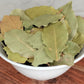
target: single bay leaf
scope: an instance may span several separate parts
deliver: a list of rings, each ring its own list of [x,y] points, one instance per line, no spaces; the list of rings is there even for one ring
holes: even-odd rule
[[[15,29],[13,30],[12,30],[8,32],[5,33],[5,42],[10,50],[14,53],[18,53],[22,56],[28,58],[34,57],[33,56],[33,52],[35,51],[28,43],[28,41],[29,35],[25,32],[21,30]]]
[[[28,16],[32,19],[36,18],[37,17],[42,15],[49,14],[55,15],[55,14],[60,12],[52,7],[48,6],[41,6],[39,7],[35,7],[28,9],[25,10],[25,14]]]
[[[11,52],[9,48],[8,47],[4,47],[4,49],[6,52],[8,56],[8,60],[9,59],[15,62],[20,63],[26,63],[24,62],[28,59],[19,55],[21,54]]]
[[[67,54],[63,56],[63,58],[62,56],[60,60],[56,62],[56,60],[53,64],[54,66],[59,65],[66,65],[70,66],[74,65],[74,57],[71,55]]]
[[[81,49],[78,45],[77,43],[70,41],[67,42],[67,48],[62,52],[67,55],[68,54],[73,56],[73,57],[78,53],[79,53]]]
[[[32,64],[33,66],[37,66],[41,64],[47,64],[49,62],[53,62],[53,60],[48,56],[47,55],[45,51],[44,52],[44,48],[42,48],[35,53],[33,54],[35,54],[33,63]]]
[[[48,56],[54,60],[58,61],[60,59],[59,52],[63,50],[68,39],[68,33],[67,28],[65,22],[58,22],[54,24],[52,24],[49,26],[45,28],[44,29],[42,34],[42,38],[43,42],[47,47],[45,49]]]
[[[20,20],[20,16],[4,16],[1,23],[0,22],[1,34],[4,35],[4,33],[9,31],[13,29],[22,29],[22,22]]]
[[[15,16],[13,15],[18,16],[20,16],[21,20],[23,21],[27,20],[30,21],[31,20],[24,12],[24,10],[19,9],[15,9],[9,14],[11,15]]]
[[[63,15],[62,14],[58,14],[54,15],[44,14],[46,15],[42,15],[37,17],[33,20],[33,24],[38,27],[45,26],[46,26],[50,23],[56,23],[57,21],[62,19],[63,17]]]
[[[62,14],[58,14],[54,15],[44,14],[46,15],[42,15],[37,17],[31,21],[27,21],[27,20],[23,22],[23,26],[26,28],[30,28],[28,27],[34,25],[40,28],[42,26],[46,26],[50,23],[56,23],[57,21],[62,19],[63,18],[64,18]]]
[[[76,17],[72,9],[72,2],[70,2],[65,5],[59,8],[59,11],[62,10],[61,12],[65,15],[65,19],[67,20],[69,25],[71,29],[71,32],[69,36],[69,40],[72,40],[75,35],[77,32],[78,25]]]
[[[78,33],[73,39],[73,41],[77,43],[81,48],[83,48],[84,42],[84,19],[82,17],[78,16],[77,18],[78,22],[78,28],[77,33]]]

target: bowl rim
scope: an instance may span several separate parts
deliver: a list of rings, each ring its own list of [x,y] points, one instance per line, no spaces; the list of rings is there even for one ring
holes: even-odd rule
[[[8,58],[4,56],[5,55],[0,52],[0,57],[6,61],[7,62],[13,65],[24,68],[28,69],[39,70],[47,70],[58,69],[68,67],[72,67],[67,65],[62,65],[52,66],[48,67],[50,66],[46,67],[37,67],[26,65],[22,65],[24,64],[17,63],[8,59]],[[74,64],[75,63],[79,62],[83,57],[84,59],[84,52],[82,55],[74,60]]]

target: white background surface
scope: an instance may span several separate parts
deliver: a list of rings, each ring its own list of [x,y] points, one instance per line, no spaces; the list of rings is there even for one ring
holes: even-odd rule
[[[45,5],[54,6],[52,7],[57,8],[65,4],[70,1],[72,1],[70,0],[0,0],[0,19],[4,16],[2,15],[6,15],[9,14],[11,10],[18,8],[25,9],[30,8],[36,6]],[[76,15],[79,15],[84,17],[84,0],[72,0],[73,1],[73,10],[75,11]]]

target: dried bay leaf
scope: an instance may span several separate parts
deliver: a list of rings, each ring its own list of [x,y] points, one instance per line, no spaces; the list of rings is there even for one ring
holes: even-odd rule
[[[65,15],[65,19],[67,20],[69,25],[71,29],[71,32],[69,36],[69,40],[72,40],[75,35],[77,32],[78,25],[76,17],[72,9],[72,2],[69,2],[69,3],[59,8],[59,11],[62,10],[61,12]]]
[[[28,27],[28,30],[30,26],[34,25],[39,28],[42,26],[48,26],[49,23],[56,23],[57,21],[62,19],[63,18],[64,18],[62,14],[58,14],[54,15],[44,14],[46,15],[42,15],[37,17],[31,21],[25,21],[23,22],[23,26],[27,29]]]
[[[9,31],[13,29],[22,29],[22,22],[20,21],[20,17],[18,16],[4,16],[2,22],[0,23],[1,33],[3,36],[4,34],[4,33]]]
[[[54,23],[55,22],[63,16],[63,15],[59,13],[60,12],[52,7],[46,6],[41,6],[39,7],[34,7],[26,10],[25,12],[28,16],[29,17],[35,20],[31,21],[25,21],[23,22],[23,26],[27,28],[27,29],[32,25],[34,25],[38,27],[45,26],[46,25],[47,27],[48,23],[52,23],[50,22]],[[49,14],[51,15],[49,17],[48,13]],[[45,15],[46,13],[47,15]],[[38,10],[38,11],[37,12],[37,10]],[[39,13],[38,14],[38,12],[39,12]],[[43,15],[45,16],[42,16]],[[52,16],[53,15],[55,16]],[[47,16],[47,17],[46,18],[46,16]],[[36,19],[36,17],[37,17],[37,18]],[[50,19],[50,20],[49,21],[49,19]],[[40,21],[39,22],[39,20],[40,20]]]
[[[79,53],[81,49],[78,45],[77,43],[70,41],[68,41],[66,45],[67,45],[67,48],[62,52],[67,55],[68,53],[68,55],[72,55],[73,57],[78,53]]]
[[[28,59],[19,55],[21,54],[11,52],[9,48],[8,47],[4,47],[4,49],[6,52],[8,56],[8,60],[9,59],[15,62],[20,63],[26,63],[24,62]]]
[[[57,10],[52,7],[46,6],[35,7],[25,10],[25,11],[20,9],[16,9],[11,12],[11,17],[16,16],[18,16],[21,23],[17,23],[17,18],[15,23],[14,20],[15,22],[14,18],[12,21],[10,18],[6,19],[3,18],[2,22],[0,26],[0,28],[1,26],[3,31],[0,32],[4,32],[2,35],[5,33],[5,42],[7,46],[6,49],[6,51],[10,60],[20,63],[24,63],[26,61],[30,62],[33,66],[38,66],[42,64],[53,63],[53,65],[67,65],[72,66],[74,63],[74,56],[78,53],[79,53],[84,43],[84,37],[83,24],[84,24],[81,18],[79,17],[78,16],[76,20],[76,18],[73,11],[72,10],[72,2],[69,2],[69,3],[62,7]],[[20,26],[15,28],[15,25],[19,24],[18,25],[20,24]],[[21,30],[22,26],[23,26],[24,31]],[[11,24],[15,24],[13,25],[11,27]],[[49,24],[49,23],[53,23],[54,24]],[[5,25],[8,27],[5,27],[4,26]],[[72,40],[72,41],[68,41],[68,40]],[[77,32],[77,27],[78,29],[78,31]],[[73,40],[75,42],[72,42]],[[79,24],[79,29],[78,26]],[[65,21],[64,19],[65,17]],[[78,19],[78,23],[77,22]],[[10,21],[10,25],[9,23]],[[53,62],[54,60],[54,64]],[[34,28],[35,27],[37,28]],[[8,31],[5,31],[6,30]]]
[[[58,14],[54,15],[44,14],[46,15],[42,15],[37,17],[33,20],[33,24],[38,27],[45,26],[46,26],[50,23],[56,23],[57,21],[62,19],[63,17],[63,15],[62,14]]]
[[[8,32],[5,33],[5,42],[10,50],[14,53],[18,53],[22,56],[28,58],[34,57],[33,56],[33,52],[35,51],[28,43],[28,41],[29,35],[25,32],[21,30],[15,29],[13,30],[12,30]]]
[[[74,39],[73,37],[73,41],[77,43],[81,48],[83,48],[84,42],[84,19],[82,17],[78,16],[77,18],[78,22],[78,27],[77,34],[78,32],[77,37],[76,35]]]
[[[42,15],[49,14],[55,15],[55,14],[60,12],[52,7],[48,6],[41,6],[39,7],[35,7],[28,9],[25,10],[25,14],[28,16],[32,19],[36,18],[37,17]]]
[[[47,47],[46,46],[45,50],[48,56],[54,60],[58,61],[60,58],[59,52],[63,50],[68,39],[68,33],[65,22],[58,22],[56,23],[51,25],[45,28],[44,29],[42,34],[42,38],[43,42]]]
[[[53,60],[48,56],[47,55],[44,50],[44,48],[42,48],[39,50],[35,53],[34,52],[35,57],[34,55],[34,60],[32,64],[33,66],[37,66],[41,64],[45,64],[49,62],[53,62]]]

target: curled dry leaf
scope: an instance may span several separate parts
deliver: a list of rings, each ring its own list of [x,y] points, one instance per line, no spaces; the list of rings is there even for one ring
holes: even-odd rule
[[[49,23],[55,23],[62,19],[63,18],[64,18],[62,14],[58,14],[54,15],[44,14],[46,15],[42,15],[37,17],[33,20],[33,24],[38,27],[44,26],[48,26]]]
[[[71,32],[69,36],[69,41],[70,39],[71,41],[77,32],[78,24],[77,19],[72,9],[72,2],[70,2],[65,5],[59,8],[59,11],[62,10],[61,12],[64,14],[65,18],[68,22],[69,25],[71,29]]]
[[[30,26],[34,25],[39,28],[41,28],[43,25],[43,27],[48,26],[49,23],[55,23],[64,18],[65,17],[61,14],[52,15],[50,14],[47,14],[39,16],[34,19],[30,21],[29,20],[23,21],[23,26],[27,29],[28,27],[28,30]]]
[[[21,30],[16,29],[12,30],[8,32],[5,33],[5,42],[10,50],[14,53],[18,53],[22,56],[28,58],[32,58],[33,56],[33,52],[35,51],[28,43],[28,39],[30,35],[29,35],[25,32],[22,30]]]
[[[25,14],[31,18],[32,19],[36,18],[37,17],[42,15],[49,14],[55,15],[55,14],[59,13],[59,11],[50,6],[42,6],[38,7],[35,7],[28,9],[25,10]]]

